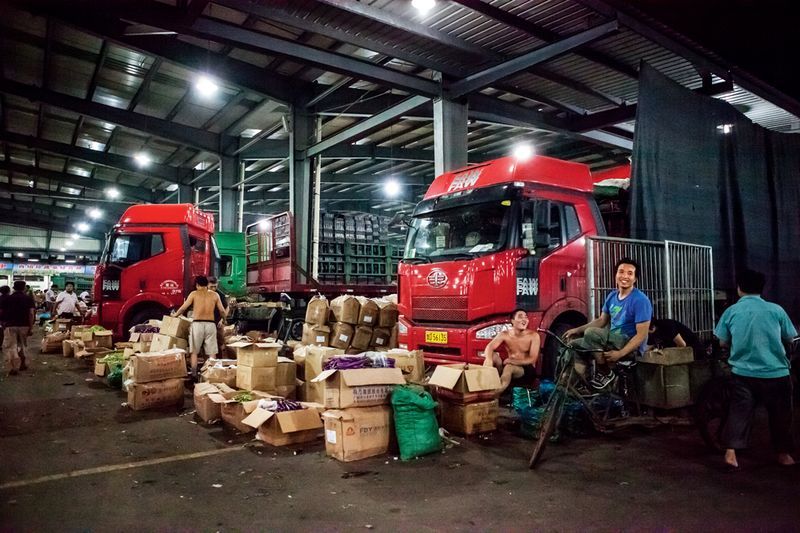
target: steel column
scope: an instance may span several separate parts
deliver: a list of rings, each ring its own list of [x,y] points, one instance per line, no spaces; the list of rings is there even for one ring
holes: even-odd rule
[[[448,171],[466,166],[468,161],[467,154],[467,121],[468,108],[467,104],[441,98],[434,101],[434,163],[436,176]]]
[[[219,209],[218,218],[218,231],[234,231],[236,226],[236,197],[234,189],[234,185],[238,180],[239,163],[236,157],[222,156],[221,159],[219,179],[220,194],[218,200]]]

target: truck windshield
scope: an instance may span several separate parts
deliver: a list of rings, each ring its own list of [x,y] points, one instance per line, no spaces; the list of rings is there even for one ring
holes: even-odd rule
[[[445,210],[428,212],[413,218],[410,224],[404,256],[404,260],[424,259],[433,262],[457,259],[461,257],[471,258],[499,251],[506,246],[509,222],[511,201],[496,202],[468,205]]]
[[[164,252],[164,248],[163,239],[161,234],[148,234],[118,234],[113,236],[108,249],[108,263],[121,266],[127,266],[161,253]]]

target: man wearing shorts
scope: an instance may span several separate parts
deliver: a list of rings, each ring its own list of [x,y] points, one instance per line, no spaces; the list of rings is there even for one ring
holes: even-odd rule
[[[511,329],[499,332],[484,350],[484,366],[495,366],[500,371],[501,386],[496,393],[498,397],[504,392],[513,378],[524,378],[532,382],[536,375],[535,368],[539,358],[540,338],[537,332],[527,329],[528,321],[527,312],[523,309],[515,309],[511,315]],[[494,352],[502,343],[505,343],[508,355],[504,361]]]
[[[195,281],[196,290],[191,292],[184,304],[176,311],[171,316],[181,316],[189,307],[193,307],[193,320],[190,331],[189,342],[191,357],[191,371],[193,380],[197,381],[198,354],[202,348],[206,357],[212,358],[218,354],[217,337],[217,327],[215,319],[215,309],[224,314],[225,310],[217,293],[208,290],[209,282],[207,276],[197,276]]]

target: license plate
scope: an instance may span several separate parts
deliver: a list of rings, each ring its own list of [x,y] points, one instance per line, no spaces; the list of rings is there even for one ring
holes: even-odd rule
[[[430,331],[425,331],[425,340],[427,343],[438,344],[448,344],[448,332]]]

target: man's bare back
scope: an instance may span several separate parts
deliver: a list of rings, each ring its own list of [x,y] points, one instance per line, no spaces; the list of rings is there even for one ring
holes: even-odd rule
[[[193,310],[193,319],[201,321],[214,321],[214,310],[218,304],[221,308],[221,302],[219,297],[216,292],[205,290],[195,290],[190,294],[189,299],[191,302]]]

